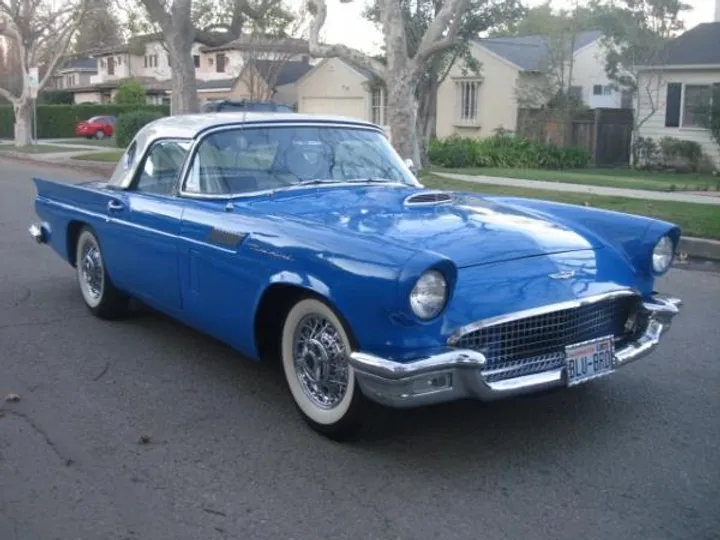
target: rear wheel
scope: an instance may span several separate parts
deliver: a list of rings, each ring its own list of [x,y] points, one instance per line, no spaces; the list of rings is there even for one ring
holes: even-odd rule
[[[92,228],[85,226],[80,232],[76,246],[76,270],[79,284],[83,299],[92,313],[100,318],[109,319],[116,318],[124,314],[128,306],[129,298],[115,287],[110,279],[106,269],[99,241]]]
[[[331,439],[340,441],[352,438],[359,433],[367,417],[368,401],[361,391],[355,378],[355,373],[348,360],[351,349],[350,339],[343,324],[328,305],[314,298],[300,299],[289,311],[283,325],[281,335],[281,356],[286,381],[296,405],[306,422],[316,431]]]

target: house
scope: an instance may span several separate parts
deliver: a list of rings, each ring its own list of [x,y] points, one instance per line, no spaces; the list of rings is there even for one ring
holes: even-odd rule
[[[578,34],[563,58],[557,59],[547,37],[538,35],[515,37],[494,37],[475,40],[470,43],[470,52],[481,67],[480,74],[473,73],[461,62],[456,63],[439,88],[437,112],[437,136],[442,138],[453,135],[480,137],[490,136],[499,128],[512,131],[517,129],[518,110],[523,107],[542,106],[550,97],[546,89],[550,81],[562,77],[571,93],[591,108],[613,108],[630,107],[631,101],[628,96],[614,90],[605,72],[605,51],[602,42],[603,34],[598,31],[586,31]]]
[[[699,143],[705,153],[716,165],[720,165],[720,147],[707,128],[702,112],[702,108],[709,108],[713,102],[713,94],[720,95],[714,91],[720,84],[720,0],[716,0],[716,22],[701,24],[689,30],[667,44],[652,62],[637,67],[640,92],[635,115],[641,124],[638,135],[658,141],[664,137],[672,137]]]
[[[295,95],[292,78],[295,73],[296,80],[310,68],[312,63],[307,42],[293,38],[273,39],[266,36],[248,36],[226,43],[223,34],[210,34],[193,43],[191,53],[193,57],[199,97],[201,101],[213,99],[249,98],[252,94],[239,79],[240,75],[251,62],[276,62],[272,66],[266,65],[261,77],[268,78],[270,72],[282,72],[282,88],[265,80],[266,94],[282,95],[291,100]],[[73,93],[75,103],[107,103],[113,100],[117,89],[124,81],[131,80],[138,81],[146,88],[148,104],[168,103],[170,98],[172,73],[168,54],[161,34],[149,34],[137,37],[127,43],[95,52],[91,60],[95,63],[95,72],[80,80],[75,72],[71,74],[78,83],[65,88]],[[288,68],[278,66],[287,64]]]
[[[232,78],[197,81],[199,101],[203,102],[211,100],[227,99],[236,100],[272,101],[293,107],[297,107],[297,81],[314,67],[306,58],[298,61],[270,60],[249,60],[238,76]]]
[[[384,90],[378,85],[373,84],[374,76],[367,70],[344,59],[336,58],[325,58],[297,82],[298,111],[307,114],[328,114],[344,116],[372,122],[381,126],[387,126],[387,105]]]
[[[48,84],[48,88],[61,90],[82,87],[90,84],[91,77],[97,74],[97,61],[93,58],[80,58],[69,61],[54,74]]]

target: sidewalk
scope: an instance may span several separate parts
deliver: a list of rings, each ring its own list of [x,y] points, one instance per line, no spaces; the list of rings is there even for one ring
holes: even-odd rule
[[[462,174],[439,172],[433,172],[434,176],[475,183],[518,187],[532,189],[569,192],[622,197],[638,199],[693,203],[698,204],[720,205],[720,197],[710,195],[673,191],[675,192],[665,192],[620,188],[553,182],[496,177],[466,175]]]

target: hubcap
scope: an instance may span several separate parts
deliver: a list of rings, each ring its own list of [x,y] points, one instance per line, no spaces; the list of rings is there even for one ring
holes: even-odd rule
[[[348,381],[348,354],[338,330],[330,321],[320,315],[307,315],[299,323],[296,329],[293,342],[293,358],[296,375],[306,396],[317,406],[326,409],[330,409],[336,406],[341,402],[347,391]]]
[[[87,295],[93,300],[99,299],[102,294],[103,288],[103,267],[102,258],[99,250],[95,244],[91,242],[86,242],[83,247],[81,261],[81,274],[83,285]]]

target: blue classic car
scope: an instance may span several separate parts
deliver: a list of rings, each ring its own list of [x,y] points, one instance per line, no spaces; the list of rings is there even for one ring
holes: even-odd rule
[[[580,384],[605,376],[651,352],[658,345],[682,303],[677,299],[655,293],[654,280],[669,270],[681,235],[678,226],[654,219],[553,202],[426,189],[376,125],[355,120],[288,113],[214,113],[166,117],[149,124],[137,134],[108,181],[70,184],[36,179],[36,211],[41,220],[29,228],[35,241],[48,244],[75,268],[82,298],[94,315],[108,319],[123,315],[132,297],[221,340],[251,359],[276,358],[283,364],[287,387],[303,418],[318,432],[338,441],[356,434],[374,406],[411,407],[465,398],[488,400]]]

